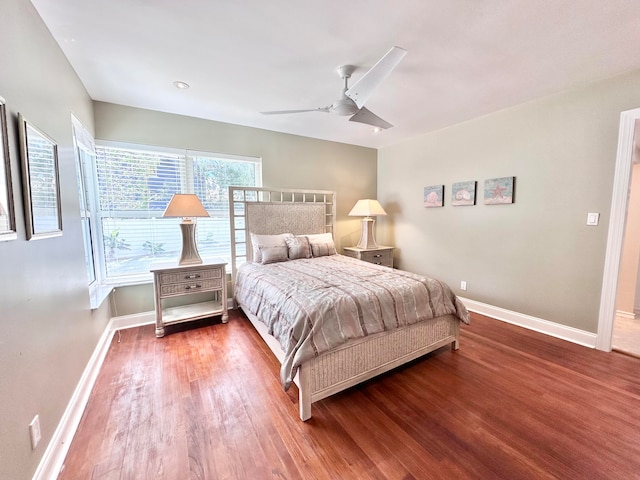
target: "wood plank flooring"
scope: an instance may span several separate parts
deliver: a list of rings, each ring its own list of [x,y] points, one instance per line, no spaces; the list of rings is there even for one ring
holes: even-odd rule
[[[204,322],[194,326],[178,328],[160,340],[155,338],[153,325],[123,331],[120,343],[115,335],[59,478],[66,479],[460,479],[623,479],[640,478],[640,359],[617,353],[603,353],[474,314],[470,326],[462,326],[460,350],[442,349],[418,361],[313,405],[313,418],[305,423],[298,419],[296,386],[284,393],[279,383],[279,364],[243,315],[233,310],[228,324]]]

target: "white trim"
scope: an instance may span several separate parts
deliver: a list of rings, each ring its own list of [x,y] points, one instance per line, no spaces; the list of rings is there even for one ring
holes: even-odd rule
[[[636,319],[636,313],[634,312],[629,312],[620,310],[616,310],[615,314],[617,318],[618,317],[634,320]]]
[[[63,466],[65,458],[72,440],[78,427],[91,392],[110,345],[113,336],[116,330],[135,327],[155,322],[155,316],[153,312],[147,312],[140,314],[111,318],[99,340],[58,425],[33,477],[34,480],[44,480],[57,478]]]
[[[508,310],[502,308],[460,297],[468,310],[532,330],[588,347],[594,348],[596,343],[596,334],[528,315]]]
[[[633,152],[635,122],[640,116],[640,108],[621,113],[616,162],[607,243],[600,304],[596,348],[605,351],[611,351],[612,335],[615,316],[615,304],[626,216]]]

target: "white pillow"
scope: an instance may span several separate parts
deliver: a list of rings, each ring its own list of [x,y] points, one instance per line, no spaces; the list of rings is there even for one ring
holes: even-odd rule
[[[332,233],[328,232],[327,233],[317,234],[306,235],[306,236],[311,244],[316,243],[326,243],[333,242],[333,240]]]
[[[272,235],[257,234],[251,233],[251,242],[253,250],[253,256],[252,261],[258,263],[262,263],[262,255],[260,251],[260,247],[279,246],[286,246],[285,238],[293,237],[293,234],[287,233]]]

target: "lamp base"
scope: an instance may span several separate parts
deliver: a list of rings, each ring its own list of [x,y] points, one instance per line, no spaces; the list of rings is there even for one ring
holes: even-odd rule
[[[374,228],[375,220],[369,217],[365,217],[362,221],[361,237],[357,245],[357,248],[366,249],[376,249],[378,246],[375,239],[374,232]]]
[[[204,263],[198,253],[195,238],[195,234],[196,224],[189,220],[185,220],[180,224],[182,235],[182,253],[179,261],[179,265],[199,264]]]

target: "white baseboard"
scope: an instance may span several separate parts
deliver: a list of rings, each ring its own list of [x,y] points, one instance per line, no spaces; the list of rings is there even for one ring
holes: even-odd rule
[[[597,336],[597,334],[581,330],[517,312],[512,311],[464,298],[460,297],[468,310],[532,330],[588,347],[595,348]]]
[[[63,466],[69,447],[77,429],[83,414],[91,392],[110,345],[114,333],[120,329],[129,328],[155,322],[155,316],[153,312],[112,318],[102,334],[70,400],[34,475],[32,480],[48,480],[57,478]]]
[[[616,310],[616,316],[628,319],[635,320],[636,318],[636,314],[635,312],[631,312],[620,310]]]

